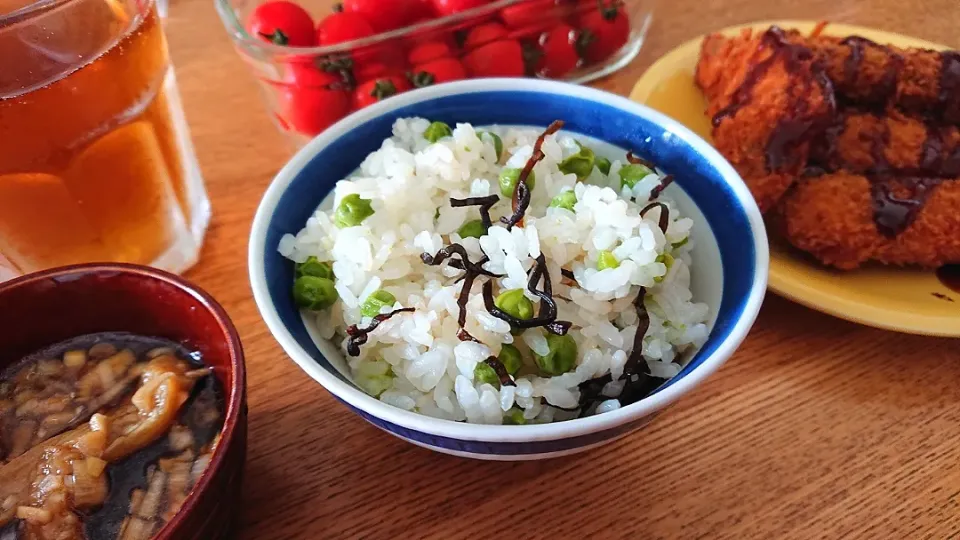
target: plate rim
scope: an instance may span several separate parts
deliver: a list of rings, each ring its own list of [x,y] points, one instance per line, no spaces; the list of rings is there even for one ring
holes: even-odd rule
[[[960,313],[955,317],[911,313],[908,318],[894,308],[882,307],[826,293],[822,294],[806,279],[789,277],[781,266],[786,260],[771,246],[768,288],[778,295],[796,303],[832,316],[858,324],[879,329],[935,337],[960,337]],[[690,49],[697,48],[707,34],[700,34],[677,45],[661,56],[644,71],[635,83],[629,95],[631,100],[646,104],[650,94],[664,74],[677,71],[675,66],[690,54]],[[896,32],[853,24],[829,22],[823,32],[828,35],[862,33],[879,42],[899,40],[908,42],[914,47],[936,50],[950,50],[949,46]],[[811,29],[821,21],[799,19],[768,19],[732,25],[710,32],[728,35],[737,33],[744,29],[763,29],[772,25],[804,31]]]

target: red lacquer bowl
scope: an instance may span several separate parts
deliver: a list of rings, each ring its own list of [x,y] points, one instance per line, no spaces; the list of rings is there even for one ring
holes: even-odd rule
[[[241,480],[245,458],[247,425],[245,368],[242,347],[236,330],[223,308],[208,294],[172,274],[141,266],[121,264],[87,264],[60,268],[29,275],[0,284],[0,367],[5,366],[36,350],[79,335],[110,331],[128,332],[171,339],[200,352],[205,363],[213,368],[227,394],[224,427],[219,444],[206,471],[199,480],[180,511],[154,538],[166,540],[211,540],[228,537],[239,505]]]

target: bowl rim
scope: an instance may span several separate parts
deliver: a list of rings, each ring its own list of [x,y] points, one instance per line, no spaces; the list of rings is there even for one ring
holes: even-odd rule
[[[0,284],[0,296],[13,289],[52,278],[104,273],[133,275],[145,280],[155,280],[169,284],[199,301],[212,315],[227,338],[227,345],[233,377],[230,398],[226,404],[223,427],[220,433],[220,439],[207,467],[193,486],[176,514],[152,537],[157,540],[172,539],[175,531],[181,526],[187,515],[194,511],[201,493],[209,488],[214,475],[224,464],[225,456],[231,448],[237,432],[246,429],[238,425],[245,408],[246,374],[243,348],[238,332],[225,310],[209,293],[181,277],[165,271],[145,266],[126,263],[85,263],[54,268],[24,275]]]
[[[427,434],[472,441],[503,442],[526,442],[565,439],[608,430],[641,418],[669,405],[698,385],[721,366],[742,343],[756,319],[766,291],[769,257],[766,231],[760,211],[747,186],[729,163],[708,143],[672,118],[621,96],[596,89],[557,81],[530,79],[489,78],[461,81],[428,87],[401,94],[358,111],[339,121],[317,136],[296,153],[276,175],[265,192],[254,218],[248,248],[249,275],[256,304],[271,333],[291,359],[304,371],[331,393],[349,405],[390,423]],[[405,410],[382,402],[325,370],[298,344],[283,323],[267,289],[264,264],[266,233],[277,204],[289,185],[309,161],[324,147],[355,127],[375,118],[412,104],[449,95],[505,91],[556,94],[610,105],[655,123],[683,140],[714,167],[727,183],[750,222],[755,256],[756,272],[742,315],[716,350],[691,372],[660,392],[635,403],[607,413],[555,423],[519,426],[471,424],[435,418]]]

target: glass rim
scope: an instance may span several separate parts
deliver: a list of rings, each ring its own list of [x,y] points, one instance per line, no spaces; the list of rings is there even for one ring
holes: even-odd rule
[[[501,0],[451,15],[425,21],[409,26],[355,40],[332,45],[305,47],[291,47],[270,43],[249,34],[233,6],[230,0],[215,0],[215,7],[227,31],[237,46],[256,56],[282,56],[289,57],[326,55],[349,52],[354,49],[361,48],[397,38],[405,37],[428,30],[442,30],[452,23],[462,23],[479,16],[490,14],[505,7],[530,1],[531,0]],[[623,3],[628,3],[624,0],[618,0]]]
[[[62,6],[76,2],[81,0],[36,0],[5,14],[0,14],[0,29],[6,26],[22,22]],[[155,3],[155,0],[132,0],[132,2],[137,8],[136,13],[142,13]],[[104,0],[110,2],[113,0]]]

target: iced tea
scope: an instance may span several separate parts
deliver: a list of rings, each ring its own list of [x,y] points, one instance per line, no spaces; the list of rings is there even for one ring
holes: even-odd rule
[[[0,279],[49,267],[78,262],[113,261],[149,264],[180,272],[194,263],[209,219],[209,205],[182,114],[161,24],[152,1],[126,4],[121,0],[67,0],[28,10],[26,15],[0,11]]]

